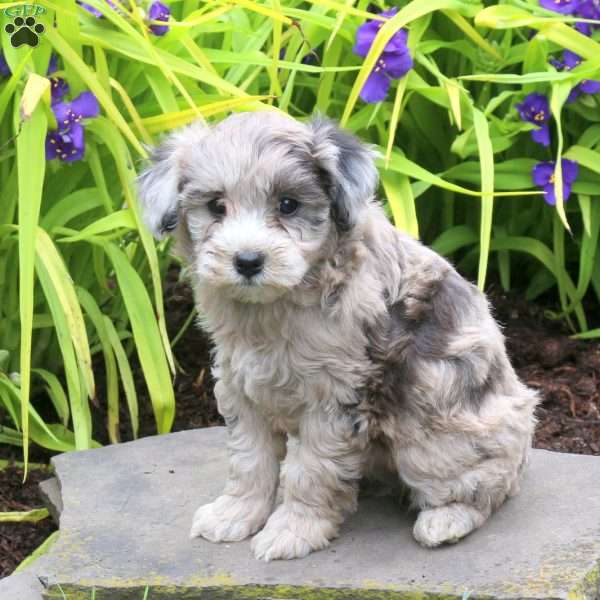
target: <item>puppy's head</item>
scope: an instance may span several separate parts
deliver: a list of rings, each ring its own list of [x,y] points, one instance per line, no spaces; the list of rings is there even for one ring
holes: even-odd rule
[[[157,238],[173,232],[200,283],[216,288],[226,296],[248,302],[271,302],[300,285],[312,266],[325,257],[332,237],[343,235],[355,226],[375,192],[377,177],[371,151],[354,137],[338,129],[329,121],[318,118],[306,125],[275,112],[237,113],[213,127],[197,123],[168,136],[153,154],[150,165],[139,179],[139,192],[147,225]]]

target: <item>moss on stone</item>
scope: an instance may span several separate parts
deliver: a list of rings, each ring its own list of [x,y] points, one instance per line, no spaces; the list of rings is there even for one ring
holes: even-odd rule
[[[600,599],[600,561],[598,561],[592,570],[585,576],[584,580],[568,593],[567,600],[596,600]]]
[[[150,586],[148,600],[301,600],[460,600],[464,595],[450,594],[434,594],[416,590],[408,591],[383,589],[316,588],[312,587],[279,585],[273,586],[242,586],[230,585],[215,587],[160,586]],[[106,586],[95,588],[69,585],[53,586],[43,594],[49,600],[64,600],[65,595],[68,600],[91,600],[93,588],[95,591],[95,600],[143,600],[146,585],[135,584],[130,587],[125,585],[116,587]],[[491,596],[469,596],[469,600],[491,600]]]

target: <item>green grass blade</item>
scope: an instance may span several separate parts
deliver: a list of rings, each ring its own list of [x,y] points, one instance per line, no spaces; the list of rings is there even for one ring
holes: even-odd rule
[[[489,134],[489,129],[486,117],[477,109],[473,107],[473,120],[479,153],[481,174],[481,210],[480,233],[480,253],[477,282],[479,287],[482,291],[485,286],[492,228],[494,193],[494,162],[492,145]]]
[[[50,512],[45,508],[40,508],[38,509],[34,509],[27,511],[0,512],[0,523],[36,523],[48,517]]]
[[[91,420],[86,396],[85,385],[80,375],[80,368],[75,353],[69,325],[63,304],[53,280],[53,275],[56,279],[56,273],[52,275],[46,270],[45,261],[36,260],[36,272],[39,280],[47,303],[50,309],[54,323],[54,327],[61,353],[67,385],[69,403],[75,436],[75,444],[78,449],[86,449],[91,447]],[[59,282],[59,290],[64,291]]]
[[[91,237],[105,233],[108,233],[123,229],[128,230],[132,230],[136,229],[136,222],[130,209],[124,209],[114,212],[92,223],[79,232],[73,235],[64,237],[59,241],[71,243],[83,240],[87,240]]]
[[[550,103],[550,107],[556,123],[558,143],[557,148],[556,164],[554,185],[556,200],[556,211],[565,228],[570,232],[571,230],[567,220],[564,208],[562,168],[562,159],[564,143],[561,114],[562,109],[568,97],[571,90],[571,84],[564,82],[560,83],[556,83],[552,85],[552,93]]]
[[[49,232],[58,227],[64,227],[72,220],[77,218],[89,211],[102,207],[103,203],[99,190],[95,188],[84,187],[63,197],[54,204],[40,219],[40,226],[45,230]]]
[[[76,293],[67,269],[61,256],[47,233],[39,227],[36,239],[36,264],[42,264],[57,297],[62,307],[79,366],[89,398],[95,398],[95,387],[87,334],[83,317]]]
[[[444,231],[438,237],[431,245],[432,249],[444,256],[449,256],[457,250],[467,246],[473,245],[477,243],[479,239],[475,232],[471,228],[466,225],[458,225]]]
[[[118,383],[117,368],[114,354],[106,326],[105,316],[100,309],[95,299],[88,291],[78,287],[76,290],[77,296],[81,305],[90,319],[96,331],[102,350],[104,360],[106,376],[106,396],[108,412],[107,422],[109,438],[112,443],[118,443],[120,439],[119,430],[119,406]]]
[[[121,340],[113,323],[107,316],[104,316],[105,325],[109,341],[111,345],[118,365],[121,382],[125,395],[127,403],[129,415],[132,427],[132,434],[134,439],[138,437],[139,423],[139,411],[136,387],[131,367]]]
[[[67,426],[69,421],[70,413],[69,405],[67,396],[59,379],[54,373],[41,368],[35,368],[31,371],[42,378],[46,384],[47,393],[51,400],[54,407],[64,426]]]
[[[454,10],[442,10],[441,12],[461,30],[466,36],[480,48],[497,60],[502,60],[503,58],[496,48],[485,39],[481,35],[461,14]]]
[[[21,330],[20,359],[21,393],[21,413],[24,442],[23,447],[25,474],[27,473],[28,457],[30,377],[32,342],[32,333],[34,298],[34,270],[36,237],[42,194],[46,163],[45,156],[45,140],[47,124],[46,114],[40,104],[34,111],[30,119],[23,122],[21,132],[17,140],[18,191],[19,251],[19,310]]]
[[[59,430],[57,425],[47,425],[30,403],[28,407],[30,432],[30,437],[34,442],[43,447],[52,450],[63,452],[74,450],[75,446],[72,442],[72,435],[61,426],[62,430]],[[22,404],[21,391],[6,375],[0,373],[0,388],[12,396],[16,404]],[[0,426],[0,431],[8,435],[9,440],[12,440],[12,434],[10,429]],[[12,444],[14,440],[5,442]]]
[[[392,213],[395,226],[399,229],[408,233],[417,240],[419,236],[419,231],[415,203],[408,177],[391,171],[381,171],[381,178]]]
[[[113,265],[121,293],[127,309],[137,350],[148,388],[153,407],[159,434],[170,431],[174,417],[175,403],[172,383],[167,363],[164,355],[160,333],[152,305],[142,281],[127,259],[124,253],[111,243],[102,243]]]
[[[600,328],[596,328],[596,329],[586,331],[572,336],[575,339],[587,340],[600,338]]]
[[[157,252],[153,239],[142,220],[141,211],[133,190],[136,174],[132,164],[131,158],[121,136],[114,129],[106,119],[98,117],[87,127],[106,143],[113,156],[127,205],[131,209],[142,244],[149,264],[154,292],[154,296],[159,328],[165,355],[172,373],[175,372],[174,362],[166,329],[163,302],[161,277]]]

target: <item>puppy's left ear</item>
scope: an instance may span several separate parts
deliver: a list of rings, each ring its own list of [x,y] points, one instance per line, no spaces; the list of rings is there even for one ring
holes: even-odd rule
[[[139,176],[137,180],[138,194],[141,204],[144,221],[154,236],[159,239],[171,233],[177,228],[179,213],[179,198],[184,179],[182,171],[184,161],[189,159],[194,147],[209,130],[203,122],[196,122],[167,136],[156,148],[152,149],[148,166]]]
[[[313,136],[313,154],[331,199],[333,219],[340,230],[348,231],[356,224],[359,215],[375,194],[378,184],[378,173],[374,163],[377,153],[353,135],[340,129],[331,120],[318,116],[309,123]]]

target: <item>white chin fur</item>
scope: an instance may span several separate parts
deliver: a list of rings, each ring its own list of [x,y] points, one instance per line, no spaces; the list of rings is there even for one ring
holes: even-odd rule
[[[242,284],[238,285],[232,285],[223,291],[232,299],[242,302],[254,304],[266,304],[274,302],[286,294],[288,290],[284,288],[278,288],[267,285],[255,284]]]
[[[259,281],[250,283],[235,280],[233,281],[224,278],[207,276],[199,273],[198,282],[200,286],[206,289],[210,289],[219,296],[225,299],[251,304],[268,304],[276,301],[291,291],[296,286],[276,286]]]

